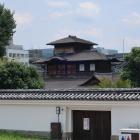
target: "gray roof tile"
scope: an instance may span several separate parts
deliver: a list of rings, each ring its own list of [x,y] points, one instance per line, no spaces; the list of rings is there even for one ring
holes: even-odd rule
[[[78,53],[72,54],[65,57],[66,60],[69,61],[80,61],[83,60],[81,61],[87,60],[85,61],[90,60],[108,60],[108,59],[105,55],[100,53],[95,50],[91,50],[93,51],[85,51]]]
[[[71,89],[47,90],[0,90],[0,100],[77,100],[94,101],[140,101],[140,88],[136,89],[90,89],[86,88],[88,89]]]
[[[69,36],[55,41],[49,43],[46,45],[54,45],[61,44],[74,43],[79,43],[91,45],[99,45],[95,43],[90,41],[79,38],[78,37],[69,35]]]

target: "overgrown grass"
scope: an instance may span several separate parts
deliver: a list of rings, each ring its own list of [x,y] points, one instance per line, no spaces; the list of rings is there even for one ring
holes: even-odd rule
[[[40,138],[30,137],[29,137],[25,135],[14,132],[7,132],[3,131],[1,132],[0,130],[0,140],[44,140]],[[50,139],[45,138],[45,140],[49,140]]]

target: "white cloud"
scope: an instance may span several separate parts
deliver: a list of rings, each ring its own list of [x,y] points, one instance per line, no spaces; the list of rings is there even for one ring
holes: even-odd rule
[[[56,1],[51,1],[47,2],[47,5],[50,7],[57,8],[61,8],[66,7],[70,4],[68,2],[64,1],[58,1],[54,0]]]
[[[63,17],[66,16],[67,16],[73,13],[72,12],[69,8],[68,10],[68,8],[70,4],[69,2],[61,0],[52,0],[50,1],[46,1],[47,5],[49,8],[53,8],[53,11],[49,12],[48,15],[49,18],[55,20],[53,19],[58,19]]]
[[[30,24],[32,21],[32,17],[30,13],[17,13],[14,15],[14,19],[16,20],[17,25],[21,25]]]
[[[65,16],[71,15],[73,13],[70,11],[62,12],[56,11],[51,13],[47,16],[51,19],[57,19],[61,18]]]
[[[77,10],[78,15],[89,17],[92,17],[99,14],[100,13],[100,9],[98,5],[92,2],[83,2],[79,3],[79,6]]]
[[[139,3],[139,0],[125,0],[126,5],[127,4],[132,4],[130,5],[134,4]]]
[[[99,28],[92,28],[92,29],[88,27],[89,28],[85,28],[81,30],[82,29],[75,29],[77,30],[71,29],[67,29],[65,28],[57,31],[57,32],[53,38],[55,40],[56,39],[70,35],[73,35],[79,37],[86,38],[84,37],[102,38],[103,34],[102,30]]]
[[[100,11],[100,9],[98,5],[92,2],[77,2],[74,7],[68,6],[71,4],[65,1],[50,1],[46,4],[49,4],[47,5],[53,8],[61,8],[61,10],[55,9],[51,12],[48,15],[49,18],[53,19],[57,19],[66,16],[64,17],[68,16],[81,18],[85,18],[92,19],[96,16],[99,15]],[[67,9],[64,8],[67,6]]]
[[[85,35],[90,36],[102,37],[103,33],[101,29],[97,28],[88,28],[82,31],[80,32]]]
[[[79,4],[79,6],[81,9],[88,10],[92,10],[97,14],[99,14],[100,10],[99,6],[96,4],[92,2],[83,2]]]
[[[122,19],[123,22],[129,25],[140,25],[140,13],[134,12],[132,13],[128,16]]]

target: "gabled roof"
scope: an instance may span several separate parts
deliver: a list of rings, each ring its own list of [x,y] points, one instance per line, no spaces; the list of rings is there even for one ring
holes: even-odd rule
[[[69,35],[69,36],[55,41],[49,43],[46,45],[54,45],[63,44],[74,43],[78,43],[90,45],[99,45],[95,43],[90,41],[78,38],[79,37]]]
[[[66,61],[66,59],[62,57],[56,56],[52,56],[54,57],[51,57],[47,59],[40,59],[32,63],[35,64],[43,64],[49,61],[49,62],[54,61]]]
[[[140,88],[136,89],[109,89],[111,88],[105,89],[91,89],[87,88],[89,89],[63,89],[55,90],[57,89],[51,90],[0,90],[0,100],[55,100],[66,100],[71,101],[69,100],[86,101],[140,101]]]
[[[105,55],[100,53],[95,50],[91,51],[85,51],[78,53],[73,54],[66,56],[65,55],[65,59],[67,59],[67,61],[80,61],[95,60],[108,60],[108,59]]]
[[[55,89],[65,88],[69,88],[67,89],[72,88],[83,88],[81,85],[86,82],[89,78],[89,76],[85,77],[84,76],[82,77],[78,77],[78,76],[75,78],[71,77],[73,76],[69,77],[63,76],[65,77],[54,77],[46,78],[45,85],[45,89],[52,89],[57,88]]]
[[[94,75],[93,74],[90,78],[80,85],[81,86],[92,86],[96,85],[100,83],[100,80]]]
[[[66,61],[66,59],[62,57],[56,56],[55,56],[48,58],[47,61],[56,61],[54,60],[62,61]]]

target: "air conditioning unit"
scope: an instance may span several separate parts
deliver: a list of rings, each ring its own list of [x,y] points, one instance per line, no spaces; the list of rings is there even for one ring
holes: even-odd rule
[[[140,140],[140,129],[137,129],[133,128],[135,129],[129,128],[125,128],[127,129],[120,129],[120,133],[119,140]]]

